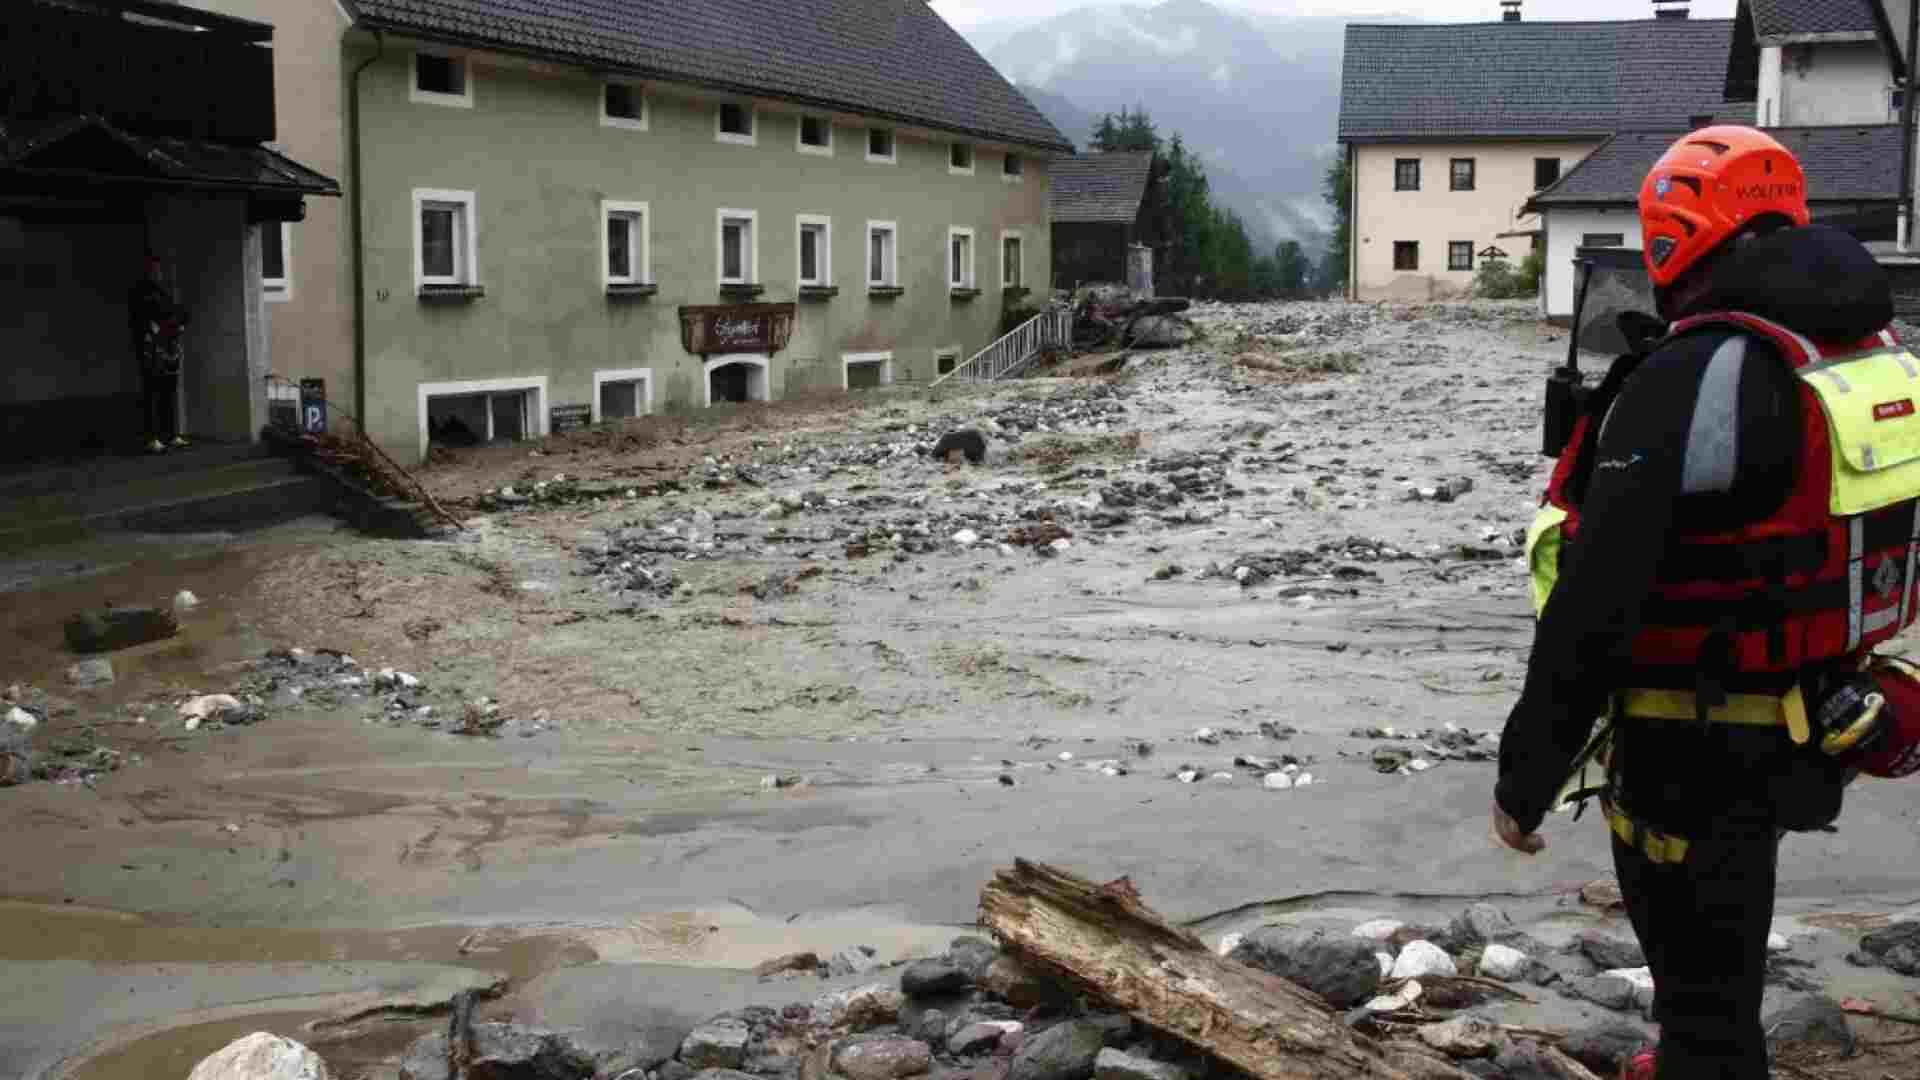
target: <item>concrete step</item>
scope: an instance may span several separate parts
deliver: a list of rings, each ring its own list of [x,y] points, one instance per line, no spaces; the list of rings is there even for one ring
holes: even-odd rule
[[[128,482],[63,493],[0,500],[0,552],[76,538],[97,530],[124,529],[158,532],[183,531],[225,531],[255,527],[330,509],[338,493],[326,478],[300,474],[287,459],[249,455],[222,464],[185,471],[164,471]]]
[[[67,462],[12,467],[0,471],[0,501],[36,495],[79,492],[109,487],[160,476],[189,472],[273,456],[271,448],[262,442],[243,443],[198,443],[189,448],[172,450],[162,455],[130,454],[91,457]]]

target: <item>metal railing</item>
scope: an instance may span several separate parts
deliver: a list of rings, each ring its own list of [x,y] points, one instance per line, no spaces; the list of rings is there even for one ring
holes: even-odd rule
[[[1050,347],[1065,348],[1070,342],[1073,317],[1072,309],[1065,305],[1052,305],[935,380],[930,386],[937,386],[950,379],[973,382],[991,382],[1010,376],[1023,367],[1043,350]]]

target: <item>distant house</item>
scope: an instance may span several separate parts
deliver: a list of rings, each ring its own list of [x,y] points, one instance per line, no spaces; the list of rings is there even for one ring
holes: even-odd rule
[[[1527,202],[1618,131],[1655,128],[1678,131],[1716,119],[1723,110],[1734,21],[1687,19],[1684,9],[1664,10],[1648,21],[1534,23],[1521,20],[1518,0],[1507,0],[1508,17],[1501,22],[1427,25],[1352,25],[1347,30],[1338,132],[1350,165],[1353,231],[1348,278],[1351,298],[1438,298],[1462,294],[1470,285],[1480,252],[1494,245],[1517,259],[1542,242],[1540,222],[1526,210]]]
[[[1051,169],[1050,212],[1054,286],[1069,289],[1086,282],[1126,282],[1128,248],[1137,243],[1151,246],[1159,240],[1148,195],[1156,182],[1157,158],[1151,151],[1094,153],[1055,159]]]
[[[1574,306],[1573,252],[1579,247],[1642,247],[1637,212],[1638,193],[1645,176],[1667,147],[1686,132],[1682,130],[1621,132],[1608,140],[1552,187],[1530,198],[1525,210],[1542,215],[1548,240],[1542,295],[1547,316],[1569,318]],[[1807,175],[1809,202],[1815,220],[1847,229],[1864,240],[1891,240],[1900,184],[1901,129],[1896,124],[1766,129],[1798,157]]]
[[[1764,126],[1797,127],[1825,125],[1898,122],[1900,109],[1899,84],[1904,78],[1903,56],[1889,8],[1905,16],[1906,0],[1884,5],[1880,0],[1741,0],[1736,13],[1733,46],[1729,61],[1727,99],[1756,103],[1752,121]]]

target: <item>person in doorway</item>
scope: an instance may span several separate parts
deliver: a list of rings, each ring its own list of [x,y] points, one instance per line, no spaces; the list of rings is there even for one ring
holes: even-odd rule
[[[1537,829],[1564,796],[1576,766],[1597,760],[1606,772],[1598,793],[1629,918],[1650,964],[1660,1042],[1624,1065],[1629,1080],[1764,1080],[1770,1074],[1760,1014],[1780,840],[1786,832],[1830,829],[1870,725],[1895,723],[1858,707],[1870,648],[1906,628],[1920,611],[1913,580],[1920,535],[1920,457],[1906,447],[1920,445],[1920,364],[1894,338],[1889,279],[1858,241],[1810,223],[1802,168],[1788,150],[1757,129],[1722,125],[1694,131],[1675,142],[1645,178],[1639,199],[1644,255],[1664,333],[1642,354],[1623,358],[1594,393],[1555,471],[1529,544],[1540,614],[1524,687],[1504,729],[1492,817],[1499,841],[1528,855],[1546,847]]]
[[[189,315],[174,299],[166,286],[163,263],[151,252],[145,256],[143,277],[129,291],[129,321],[141,382],[142,411],[147,437],[146,449],[152,454],[190,445],[177,428],[178,386],[184,357],[183,334]]]

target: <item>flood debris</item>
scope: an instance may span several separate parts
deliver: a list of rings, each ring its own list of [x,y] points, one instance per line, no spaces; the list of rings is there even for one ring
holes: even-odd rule
[[[141,644],[170,637],[178,632],[179,623],[172,611],[156,607],[108,607],[102,609],[78,613],[68,619],[64,626],[65,640],[72,651],[83,654],[115,651]]]

